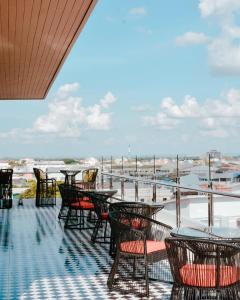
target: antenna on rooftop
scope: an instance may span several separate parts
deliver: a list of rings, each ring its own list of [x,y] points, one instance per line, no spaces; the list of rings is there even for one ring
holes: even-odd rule
[[[129,143],[128,148],[128,158],[130,158],[131,154],[131,148]]]

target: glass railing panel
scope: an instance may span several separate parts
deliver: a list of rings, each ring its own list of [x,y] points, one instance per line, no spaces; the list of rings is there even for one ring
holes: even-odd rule
[[[214,215],[214,226],[219,227],[236,227],[240,229],[240,198],[222,196],[218,195],[216,195],[215,194],[213,203]]]

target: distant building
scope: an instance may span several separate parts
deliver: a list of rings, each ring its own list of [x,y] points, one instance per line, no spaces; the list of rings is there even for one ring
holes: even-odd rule
[[[210,151],[206,153],[207,159],[209,156],[209,154],[211,159],[216,159],[221,160],[221,152],[220,152],[216,150],[210,150]]]

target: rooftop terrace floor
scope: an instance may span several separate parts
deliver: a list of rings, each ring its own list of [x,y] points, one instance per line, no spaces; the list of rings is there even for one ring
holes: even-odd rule
[[[116,292],[109,292],[106,283],[112,260],[108,253],[108,245],[98,244],[91,243],[90,238],[91,230],[64,230],[63,221],[59,222],[57,218],[60,201],[56,207],[36,208],[33,200],[24,200],[24,205],[19,207],[15,201],[12,209],[8,210],[0,210],[0,299],[118,299],[137,299],[133,296],[120,294]],[[171,291],[171,284],[152,282],[150,285],[150,299],[169,299]]]

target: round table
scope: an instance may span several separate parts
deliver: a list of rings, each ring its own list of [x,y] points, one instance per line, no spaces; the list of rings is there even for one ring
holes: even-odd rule
[[[81,170],[61,170],[59,171],[65,175],[65,183],[66,185],[70,185],[75,183],[75,177],[79,172],[80,174]]]
[[[240,240],[240,231],[238,228],[230,227],[216,227],[212,226],[214,227],[208,227],[201,229],[189,227],[184,227],[176,228],[171,231],[171,235],[175,237],[193,238],[197,238],[218,239],[235,239]]]

